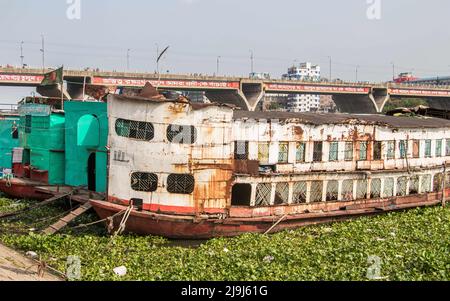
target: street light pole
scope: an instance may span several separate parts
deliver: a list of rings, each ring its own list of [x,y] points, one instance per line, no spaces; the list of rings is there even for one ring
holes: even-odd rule
[[[20,54],[21,64],[22,69],[24,66],[24,62],[23,47],[24,41],[21,41],[20,46],[20,50],[21,56]]]
[[[159,55],[159,44],[157,43],[155,43],[156,47],[156,63],[157,73],[159,73],[159,59],[158,61]]]
[[[332,58],[331,56],[327,57],[329,58],[329,80],[331,83],[332,79]]]
[[[130,50],[132,49],[127,49],[127,71],[129,71],[130,67]]]
[[[220,76],[219,75],[220,62],[221,56],[218,56],[217,59],[217,63],[216,76]]]
[[[358,70],[360,66],[358,64],[356,67],[356,81],[358,84]]]
[[[393,73],[393,82],[395,79],[395,63],[392,62],[391,65],[392,63]]]
[[[45,38],[43,34],[41,36],[42,48],[40,50],[42,53],[42,67],[44,73],[45,71]]]
[[[250,55],[251,65],[251,73],[254,73],[254,55],[253,50],[250,50],[251,56]]]

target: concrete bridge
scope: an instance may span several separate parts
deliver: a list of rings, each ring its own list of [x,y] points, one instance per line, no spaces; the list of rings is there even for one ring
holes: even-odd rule
[[[211,101],[234,104],[246,110],[255,110],[265,94],[309,94],[332,95],[334,101],[341,112],[354,113],[374,113],[381,112],[389,99],[402,97],[419,98],[426,99],[433,107],[450,110],[450,86],[419,85],[362,83],[332,82],[311,82],[273,79],[261,80],[233,77],[218,77],[187,75],[161,74],[160,79],[156,73],[129,73],[94,71],[64,70],[64,79],[67,84],[67,92],[74,99],[81,97],[84,85],[115,87],[143,87],[147,81],[157,87],[169,90],[194,91],[205,91],[207,96]],[[0,86],[24,86],[37,87],[39,93],[49,96],[53,93],[40,86],[44,73],[43,69],[0,68]]]

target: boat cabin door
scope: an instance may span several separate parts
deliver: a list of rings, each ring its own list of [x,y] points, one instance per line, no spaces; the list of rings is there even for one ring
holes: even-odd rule
[[[88,174],[88,190],[91,191],[96,191],[96,153],[94,152],[92,153],[91,153],[88,159],[88,166],[87,170]]]

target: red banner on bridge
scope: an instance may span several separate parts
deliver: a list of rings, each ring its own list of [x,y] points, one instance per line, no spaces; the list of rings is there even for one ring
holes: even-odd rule
[[[93,79],[93,84],[98,85],[104,85],[136,87],[143,87],[148,82],[155,86],[170,88],[191,89],[199,89],[203,88],[210,89],[240,89],[240,82],[210,81],[205,81],[183,80],[160,80],[130,79],[109,78],[95,77]]]
[[[44,78],[44,76],[34,75],[29,75],[15,74],[17,75],[11,74],[0,74],[0,83],[25,83],[36,84],[40,84]]]
[[[425,96],[434,97],[432,96],[439,97],[450,97],[450,92],[448,89],[447,91],[443,90],[428,90],[412,89],[397,88],[393,89],[389,89],[389,93],[390,95],[411,96]]]
[[[266,91],[292,92],[307,93],[340,93],[363,94],[367,94],[371,91],[369,87],[362,87],[342,86],[338,86],[316,85],[309,85],[287,84],[266,84]]]

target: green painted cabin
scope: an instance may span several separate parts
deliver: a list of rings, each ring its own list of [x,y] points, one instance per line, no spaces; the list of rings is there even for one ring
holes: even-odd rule
[[[18,133],[19,119],[19,115],[15,114],[3,113],[0,116],[0,177],[3,173],[3,169],[12,169],[12,152],[14,148],[19,146],[19,137]]]
[[[75,186],[87,186],[90,191],[106,192],[107,172],[107,153],[108,127],[107,104],[103,102],[94,102],[66,101],[64,104],[66,125],[65,140],[65,181],[66,185]]]

